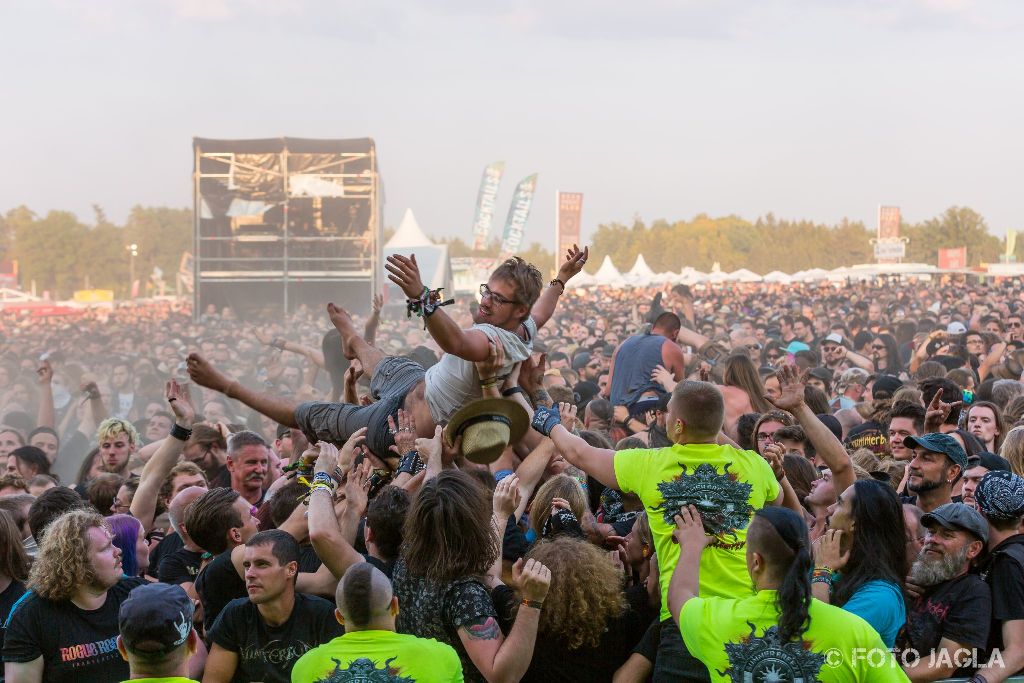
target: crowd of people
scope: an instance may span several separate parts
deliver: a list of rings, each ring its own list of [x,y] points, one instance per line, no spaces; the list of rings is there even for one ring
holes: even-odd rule
[[[422,279],[414,257],[389,256],[386,271],[408,300],[388,309],[378,296],[364,319],[325,301],[274,320],[243,319],[228,308],[193,314],[185,304],[153,303],[87,311],[72,319],[0,315],[0,636],[3,682],[152,680],[157,681],[824,681],[969,679],[997,683],[1024,669],[1024,286],[1017,280],[938,279],[609,289],[572,286],[589,253],[573,248],[550,283],[518,257],[500,264],[474,298],[445,303]]]

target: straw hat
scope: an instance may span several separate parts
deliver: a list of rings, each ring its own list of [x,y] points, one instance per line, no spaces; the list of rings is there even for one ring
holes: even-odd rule
[[[487,398],[474,401],[464,406],[452,416],[444,431],[444,438],[449,445],[453,445],[458,436],[462,435],[461,449],[464,456],[473,463],[488,464],[499,458],[508,444],[521,438],[529,426],[529,415],[521,405],[511,400],[500,398]]]

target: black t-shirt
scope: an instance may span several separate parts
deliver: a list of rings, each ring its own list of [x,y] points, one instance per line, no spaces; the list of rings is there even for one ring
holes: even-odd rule
[[[158,574],[160,582],[175,585],[180,585],[184,583],[195,583],[197,577],[200,570],[203,552],[189,550],[183,547],[165,557],[160,561]]]
[[[321,560],[313,547],[310,543],[304,543],[299,546],[300,552],[298,566],[299,573],[314,573],[319,569],[322,564]]]
[[[129,677],[129,667],[119,654],[117,647],[119,609],[131,590],[148,582],[141,577],[125,577],[107,592],[107,598],[101,608],[87,611],[76,606],[70,600],[52,601],[33,593],[23,600],[11,614],[6,632],[3,654],[4,662],[30,662],[40,657],[44,659],[43,681],[57,683],[72,681],[122,681]]]
[[[150,563],[146,573],[147,575],[157,579],[159,578],[159,567],[164,559],[184,547],[184,540],[175,532],[169,531],[157,544],[152,550],[150,554]]]
[[[200,572],[196,578],[194,586],[204,608],[204,623],[213,624],[222,609],[230,602],[238,598],[247,598],[248,593],[244,581],[236,570],[231,560],[231,550],[229,549],[212,559]]]
[[[14,605],[26,590],[23,584],[13,579],[0,595],[0,652],[2,652],[4,641],[4,628],[1,627],[6,624],[9,615]],[[4,673],[0,665],[0,683],[4,682]]]
[[[410,574],[402,557],[395,562],[393,581],[394,591],[401,607],[396,623],[398,632],[436,640],[452,646],[459,655],[463,667],[464,679],[468,682],[481,682],[485,680],[468,655],[458,634],[458,628],[491,616],[498,622],[499,616],[488,590],[477,578],[467,577],[445,584],[439,584],[421,577]]]
[[[908,603],[907,621],[897,638],[896,644],[898,649],[912,648],[923,658],[937,648],[942,638],[947,638],[965,647],[983,650],[987,645],[992,609],[991,593],[988,585],[976,574],[966,574],[937,585],[920,597]]]
[[[992,550],[982,576],[990,588],[995,599],[992,605],[992,619],[989,637],[989,651],[996,649],[1003,650],[1002,629],[1004,621],[1024,620],[1024,534],[1017,534],[1005,540]]]
[[[363,553],[364,560],[371,564],[382,572],[390,579],[392,578],[394,569],[394,561],[389,562],[365,553]]]
[[[268,626],[259,614],[258,609],[248,598],[232,600],[221,612],[210,632],[212,642],[227,650],[238,654],[238,663],[232,682],[260,681],[264,683],[289,683],[292,668],[296,660],[309,650],[344,634],[344,630],[334,615],[335,605],[319,597],[297,593],[293,610],[287,621],[277,627]]]

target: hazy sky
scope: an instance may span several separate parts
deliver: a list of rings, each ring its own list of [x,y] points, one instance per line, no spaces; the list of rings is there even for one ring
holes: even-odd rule
[[[687,218],[701,212],[836,221],[845,216],[874,225],[878,203],[900,205],[906,220],[919,221],[958,203],[982,212],[995,232],[1020,227],[1024,95],[1024,4],[1016,0],[522,0],[518,2],[363,0],[0,0],[0,52],[3,101],[0,107],[0,212],[23,202],[38,212],[68,208],[89,221],[93,202],[119,222],[133,204],[191,206],[191,137],[372,137],[377,141],[386,196],[385,223],[394,226],[411,206],[427,234],[469,236],[482,167],[496,159],[508,162],[495,223],[502,225],[515,182],[539,172],[538,193],[525,238],[552,243],[555,189],[583,191],[585,235],[600,222]]]

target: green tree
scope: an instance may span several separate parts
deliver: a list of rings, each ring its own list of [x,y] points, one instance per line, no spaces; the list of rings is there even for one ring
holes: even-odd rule
[[[910,260],[933,264],[937,263],[939,248],[955,248],[967,246],[968,265],[976,266],[983,262],[998,262],[999,255],[1002,251],[1000,240],[989,233],[987,223],[981,215],[968,207],[952,206],[940,215],[917,225],[908,226],[907,235],[910,240],[908,247],[908,256]]]

